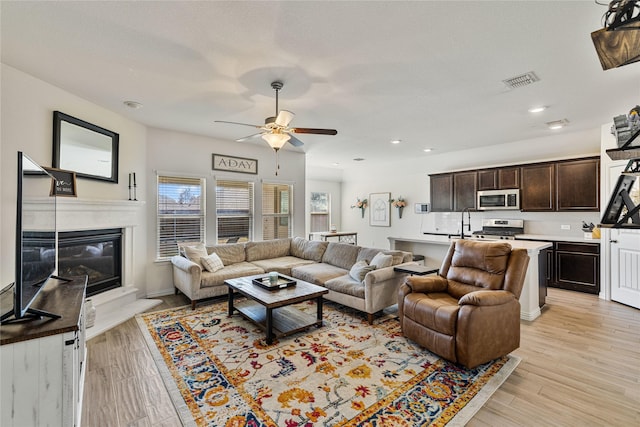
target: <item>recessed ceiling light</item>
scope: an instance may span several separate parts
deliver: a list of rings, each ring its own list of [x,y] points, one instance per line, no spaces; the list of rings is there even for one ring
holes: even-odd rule
[[[361,162],[359,161],[363,161],[366,159],[362,158],[355,158],[352,160],[356,161]]]
[[[397,139],[389,141],[393,144],[398,144],[402,141],[400,139]]]
[[[140,103],[135,101],[124,101],[123,104],[128,107],[134,109],[138,109],[143,107],[143,104]]]
[[[333,161],[332,166],[337,166],[340,164],[338,162],[334,162]]]
[[[549,129],[552,130],[558,130],[566,126],[569,122],[567,119],[561,119],[563,120],[558,120],[546,123]]]
[[[433,150],[431,148],[427,148],[422,151],[426,152],[430,152]]]
[[[539,113],[545,110],[546,110],[547,107],[545,106],[539,106],[537,107],[533,107],[529,109],[528,108],[528,112],[533,113]]]

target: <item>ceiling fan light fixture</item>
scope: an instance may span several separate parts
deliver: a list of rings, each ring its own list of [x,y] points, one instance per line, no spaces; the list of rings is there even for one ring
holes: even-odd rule
[[[283,133],[267,133],[260,136],[269,144],[269,146],[273,149],[277,151],[283,147],[290,139],[290,135]]]
[[[291,121],[292,121],[295,116],[295,114],[289,111],[285,110],[280,110],[276,118],[275,123],[277,125],[281,127],[287,127]]]

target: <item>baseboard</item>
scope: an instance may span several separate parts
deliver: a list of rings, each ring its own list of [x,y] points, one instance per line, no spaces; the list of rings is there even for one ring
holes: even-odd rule
[[[528,312],[522,311],[521,309],[520,318],[522,320],[530,321],[534,320],[541,315],[541,311],[539,307],[538,306],[535,310]]]
[[[121,324],[134,317],[138,314],[148,310],[162,303],[162,300],[156,299],[138,299],[115,308],[112,304],[107,305],[107,311],[104,306],[96,306],[96,317],[94,325],[90,328],[86,328],[86,339],[89,340]]]

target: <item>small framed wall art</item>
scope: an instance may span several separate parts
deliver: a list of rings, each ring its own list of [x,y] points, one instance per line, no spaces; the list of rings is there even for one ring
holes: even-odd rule
[[[45,168],[56,180],[52,179],[50,194],[50,196],[58,196],[77,197],[76,182],[76,172],[54,168]]]
[[[390,192],[386,192],[384,193],[371,193],[369,198],[370,216],[370,226],[383,226],[390,227]]]

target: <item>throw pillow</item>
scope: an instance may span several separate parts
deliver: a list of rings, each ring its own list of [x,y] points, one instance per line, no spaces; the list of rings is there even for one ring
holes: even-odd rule
[[[211,272],[215,272],[223,268],[224,264],[220,258],[216,253],[212,253],[212,254],[205,257],[200,258],[201,263],[207,271]]]
[[[366,261],[362,260],[364,261],[359,261],[354,264],[349,271],[349,275],[354,279],[360,282],[362,282],[367,273],[376,269],[376,267],[372,265],[368,265]]]
[[[184,246],[185,256],[191,261],[199,265],[202,265],[200,259],[208,256],[208,254],[205,245],[203,243],[193,246]]]
[[[386,255],[381,252],[380,252],[375,255],[373,259],[371,260],[370,265],[374,265],[377,269],[393,266],[393,256],[391,255]]]

